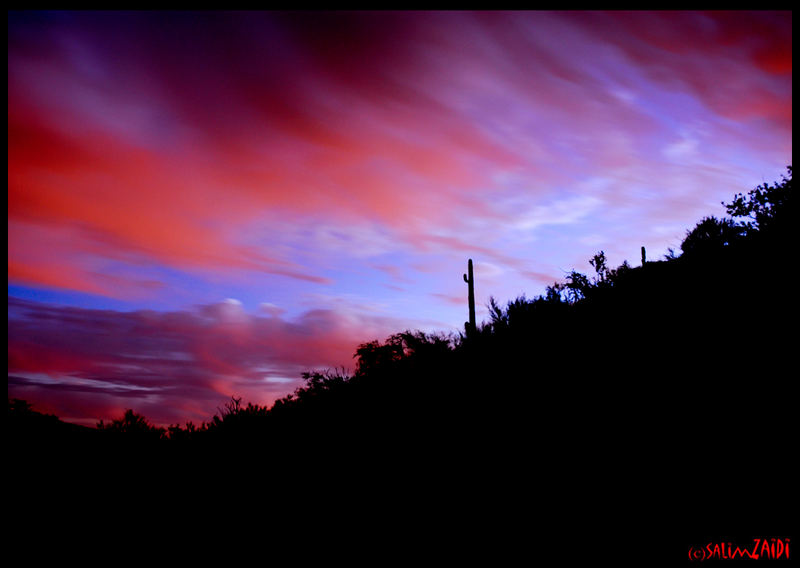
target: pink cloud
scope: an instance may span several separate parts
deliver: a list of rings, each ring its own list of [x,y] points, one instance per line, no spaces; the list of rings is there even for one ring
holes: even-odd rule
[[[16,392],[37,393],[71,416],[108,416],[135,400],[145,413],[164,422],[181,415],[205,420],[231,392],[269,402],[308,366],[348,364],[355,344],[404,327],[335,304],[336,294],[368,297],[367,286],[408,276],[404,307],[434,297],[455,315],[427,314],[428,304],[413,307],[430,320],[460,322],[461,273],[467,256],[488,271],[479,275],[480,295],[515,296],[532,280],[546,286],[605,245],[622,258],[637,259],[639,246],[664,247],[735,192],[748,190],[791,159],[791,13],[603,12],[218,13],[187,18],[177,14],[76,13],[9,14],[8,97],[8,283],[73,290],[118,298],[195,297],[195,284],[213,281],[223,298],[234,285],[281,304],[288,297],[300,304],[316,286],[325,286],[327,310],[311,309],[294,318],[274,306],[259,316],[244,315],[231,303],[166,313],[106,312],[9,303],[9,371]]]
[[[352,368],[354,351],[360,343],[385,337],[403,327],[400,320],[330,310],[312,309],[294,319],[283,319],[278,313],[266,316],[248,314],[233,300],[179,312],[122,312],[53,306],[9,298],[9,327],[8,354],[9,396],[29,397],[64,419],[90,421],[113,418],[111,413],[122,407],[133,408],[159,423],[208,420],[230,396],[241,396],[255,403],[268,404],[299,387],[301,372],[319,369]]]
[[[637,80],[688,92],[725,118],[769,121],[786,130],[791,119],[791,90],[785,88],[786,46],[791,44],[791,19],[782,14],[729,15],[725,13],[464,13],[294,15],[273,13],[191,18],[103,14],[67,15],[43,26],[38,40],[12,33],[9,58],[9,218],[75,226],[94,235],[95,247],[87,250],[84,238],[65,241],[79,255],[109,256],[123,249],[140,258],[179,267],[204,266],[258,270],[324,284],[330,281],[285,255],[245,242],[237,230],[260,222],[264,214],[290,216],[324,215],[342,225],[370,218],[412,242],[433,227],[445,232],[461,230],[464,216],[492,219],[491,192],[498,175],[513,172],[535,180],[538,196],[588,173],[628,168],[655,153],[666,127],[650,114],[644,100],[622,100],[613,93],[636,93]],[[93,292],[103,287],[78,260],[68,269],[52,257],[24,255],[16,244],[9,248],[10,277],[52,285],[58,272],[76,272],[68,284]],[[12,243],[28,240],[28,234],[16,228],[8,234]]]
[[[425,114],[401,117],[376,111],[376,120],[359,120],[364,108],[349,107],[354,85],[335,74],[322,83],[309,77],[315,56],[288,70],[270,57],[265,65],[252,57],[249,40],[233,49],[233,61],[197,68],[197,57],[219,58],[202,45],[190,53],[156,30],[158,42],[168,42],[168,57],[156,57],[152,52],[121,47],[121,38],[108,36],[99,28],[55,32],[51,50],[33,66],[30,54],[12,56],[9,116],[9,218],[78,228],[63,246],[74,248],[71,257],[116,255],[119,251],[175,266],[243,267],[323,283],[328,281],[285,259],[240,243],[231,228],[253,223],[264,210],[306,214],[323,211],[344,221],[365,216],[390,225],[406,224],[423,210],[428,223],[443,220],[447,209],[425,206],[434,189],[478,184],[479,180],[460,151],[496,159],[515,159],[438,104],[424,104],[439,115],[433,124]],[[26,226],[18,223],[10,231],[10,277],[24,281],[53,285],[58,274],[82,269],[77,261],[66,271],[56,255],[32,254]],[[121,132],[112,118],[131,106],[141,107],[148,116],[145,127],[129,119]],[[96,293],[102,286],[86,275],[59,284]],[[265,90],[264,80],[276,73],[285,79],[279,90]],[[340,90],[344,106],[328,110],[324,97],[335,97]],[[137,32],[139,21],[123,21],[121,37]],[[112,64],[97,47],[110,44],[118,47]],[[94,240],[91,250],[80,234],[88,232]],[[295,91],[287,84],[315,84]],[[98,105],[86,106],[87,96],[97,99]],[[130,70],[130,76],[119,76],[122,66]],[[158,115],[165,117],[163,126],[153,122]],[[321,97],[306,88],[324,90]],[[414,141],[406,137],[418,127]],[[240,56],[245,70],[235,63]]]
[[[768,119],[781,129],[790,129],[791,109],[791,87],[785,80],[791,72],[791,12],[682,12],[668,11],[664,12],[622,12],[578,14],[575,20],[582,22],[588,32],[618,47],[657,83],[669,88],[686,88],[722,117],[735,119]]]

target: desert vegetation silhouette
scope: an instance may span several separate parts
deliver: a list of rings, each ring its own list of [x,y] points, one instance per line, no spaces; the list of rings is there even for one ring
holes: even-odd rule
[[[141,480],[141,468],[187,460],[220,470],[256,471],[260,479],[282,468],[305,473],[326,471],[326,480],[344,469],[361,481],[382,471],[406,471],[406,479],[443,466],[456,479],[488,473],[495,481],[496,499],[519,499],[522,486],[565,502],[581,502],[585,511],[604,511],[624,506],[632,516],[641,512],[638,496],[647,495],[647,508],[669,507],[670,491],[653,491],[651,484],[666,475],[671,488],[682,487],[681,499],[707,498],[707,492],[737,494],[744,484],[780,484],[787,472],[781,460],[790,444],[792,410],[788,388],[793,380],[792,332],[798,307],[792,272],[795,205],[791,165],[781,181],[760,186],[725,205],[729,218],[706,217],[684,235],[680,253],[672,250],[662,259],[648,261],[643,247],[641,265],[610,267],[603,250],[591,257],[594,275],[573,271],[538,297],[489,302],[489,320],[476,325],[472,307],[465,332],[456,335],[405,330],[358,346],[355,371],[308,371],[302,387],[265,408],[232,397],[209,422],[158,427],[132,410],[112,422],[85,429],[36,412],[26,401],[8,399],[9,455],[14,467],[82,461],[129,470],[135,463]],[[474,278],[471,268],[465,279],[472,299]]]
[[[131,409],[110,423],[98,422],[96,439],[132,440],[144,444],[168,441],[179,445],[194,440],[220,440],[267,435],[283,423],[324,436],[359,436],[360,426],[380,422],[383,429],[407,431],[445,416],[462,419],[478,418],[507,405],[557,404],[552,392],[570,383],[571,400],[580,401],[580,391],[613,390],[621,377],[648,369],[648,373],[678,381],[705,367],[718,369],[702,378],[779,374],[777,347],[782,345],[786,330],[768,325],[795,299],[784,287],[789,281],[787,261],[794,214],[791,165],[780,183],[762,185],[724,205],[731,218],[704,217],[683,239],[680,256],[671,251],[663,260],[647,262],[642,248],[642,266],[610,268],[603,250],[590,259],[595,275],[571,271],[563,282],[547,287],[544,294],[531,299],[521,296],[502,306],[492,297],[489,305],[490,321],[475,324],[472,262],[464,279],[470,286],[470,320],[460,336],[407,331],[360,345],[354,355],[357,363],[354,375],[336,370],[305,372],[304,386],[267,408],[231,398],[208,423],[157,427]],[[75,432],[81,429],[60,425],[56,417],[39,415],[25,400],[8,399],[8,419],[15,437],[52,431]],[[703,381],[692,381],[692,388],[702,388]],[[759,355],[746,358],[743,351]],[[322,432],[314,423],[326,424]]]

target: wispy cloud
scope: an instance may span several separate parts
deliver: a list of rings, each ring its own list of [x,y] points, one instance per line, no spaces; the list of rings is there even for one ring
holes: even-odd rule
[[[126,385],[150,389],[149,376],[162,391],[140,391],[159,414],[174,399],[156,377],[177,373],[195,417],[208,411],[207,400],[240,387],[267,398],[303,365],[331,362],[397,314],[413,321],[463,323],[461,272],[468,256],[476,261],[479,301],[536,293],[603,247],[613,264],[636,256],[642,244],[657,258],[702,216],[721,212],[720,202],[780,174],[792,156],[792,12],[457,12],[287,13],[9,12],[8,39],[8,279],[16,290],[84,293],[91,298],[113,298],[140,311],[110,313],[53,308],[56,321],[69,314],[88,344],[104,345],[109,354],[81,345],[65,348],[55,330],[27,318],[8,320],[18,335],[8,340],[17,388],[51,370],[96,394],[103,384]],[[220,321],[221,314],[185,308],[227,297],[242,298],[245,306],[272,305],[238,323]],[[132,337],[124,326],[145,326],[130,361],[119,355]],[[140,365],[146,352],[154,357],[133,384],[118,365]],[[157,304],[165,313],[146,315],[138,308]],[[40,381],[38,391],[54,392],[56,385]],[[317,335],[327,326],[345,337]],[[66,304],[78,296],[61,294]]]
[[[407,324],[401,319],[336,310],[313,309],[289,320],[275,309],[264,315],[246,314],[240,302],[232,299],[182,312],[123,312],[53,306],[9,298],[8,368],[10,393],[34,393],[34,398],[62,417],[91,422],[108,417],[121,408],[134,408],[160,423],[209,420],[218,406],[234,394],[255,402],[267,404],[299,387],[303,371],[343,367],[353,369],[355,348],[365,341],[384,338]],[[80,413],[60,398],[66,392],[84,397],[87,406]]]
[[[192,17],[110,13],[13,16],[9,42],[9,163],[10,277],[28,282],[109,291],[89,268],[93,260],[124,254],[140,263],[241,268],[330,284],[313,266],[298,266],[294,258],[248,242],[234,229],[260,225],[265,211],[286,221],[297,216],[324,216],[314,233],[322,246],[350,246],[353,253],[368,256],[387,248],[363,229],[377,222],[397,245],[433,228],[455,235],[468,220],[498,220],[494,194],[512,189],[528,214],[503,211],[500,219],[515,228],[562,222],[580,213],[547,210],[553,192],[582,178],[646,163],[656,177],[665,166],[657,162],[656,147],[667,160],[682,160],[698,148],[696,139],[675,139],[670,123],[685,123],[687,109],[662,114],[669,97],[693,98],[721,120],[764,121],[790,141],[791,97],[791,26],[785,14],[651,13],[463,13],[293,15],[278,13]],[[69,255],[32,254],[33,233],[60,230],[59,242]],[[533,194],[497,183],[505,173],[523,177],[538,188]],[[284,234],[266,230],[279,251]],[[59,273],[75,275],[59,282]]]

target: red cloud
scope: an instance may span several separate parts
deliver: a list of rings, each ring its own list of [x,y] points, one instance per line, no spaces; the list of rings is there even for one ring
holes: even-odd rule
[[[8,281],[128,298],[160,291],[158,277],[145,272],[154,266],[181,271],[264,272],[317,283],[330,282],[302,259],[334,250],[404,252],[410,266],[435,263],[430,252],[472,255],[547,284],[555,270],[537,257],[536,273],[521,257],[555,256],[554,247],[572,248],[587,234],[567,231],[576,221],[569,215],[543,246],[519,253],[519,227],[530,226],[528,238],[559,219],[544,203],[572,203],[578,183],[600,177],[614,181],[584,192],[597,202],[597,219],[579,217],[596,233],[632,231],[642,240],[656,223],[664,232],[681,219],[696,220],[713,187],[739,191],[742,178],[791,149],[791,13],[552,13],[530,12],[367,14],[200,14],[187,20],[176,14],[74,13],[9,14],[8,96]],[[343,310],[313,310],[296,319],[246,315],[232,303],[173,313],[110,312],[52,307],[9,299],[9,388],[63,417],[93,420],[133,407],[160,422],[207,419],[230,393],[265,404],[295,387],[291,380],[310,366],[348,365],[356,344],[399,330],[403,326]],[[696,162],[665,163],[665,148],[702,151]],[[348,238],[332,244],[325,239],[341,227]],[[758,166],[740,165],[738,159],[758,153]],[[365,253],[369,263],[384,266],[387,261]],[[651,99],[672,95],[668,105]]]
[[[725,118],[769,121],[785,135],[791,119],[791,23],[791,13],[612,12],[608,13],[458,13],[230,14],[185,18],[167,14],[66,14],[29,20],[15,14],[9,24],[9,276],[12,280],[111,294],[120,292],[92,275],[92,261],[123,256],[126,262],[263,271],[316,282],[327,281],[313,270],[295,263],[289,253],[247,241],[247,229],[270,218],[317,215],[343,225],[364,220],[380,223],[415,245],[423,232],[447,233],[461,226],[463,214],[493,220],[485,191],[498,186],[495,175],[509,173],[530,178],[537,191],[573,181],[581,172],[627,168],[662,143],[663,127],[645,107],[622,103],[609,93],[609,84],[631,88],[642,78],[661,89],[686,91]],[[50,254],[46,245],[33,251],[31,232],[44,225],[61,226],[60,255]]]
[[[183,312],[122,312],[61,307],[9,298],[8,351],[9,396],[29,399],[65,419],[91,421],[116,417],[108,413],[121,407],[133,408],[159,423],[209,420],[228,396],[241,396],[255,403],[268,404],[298,387],[302,371],[352,366],[355,349],[362,342],[383,338],[401,328],[400,321],[330,310],[311,310],[294,320],[246,314],[238,303],[231,301]]]
[[[687,89],[719,115],[737,120],[768,118],[778,127],[789,131],[791,118],[791,85],[785,81],[791,70],[792,23],[791,12],[737,11],[709,12],[666,11],[652,12],[578,13],[575,18],[598,40],[618,47],[657,83],[669,88]]]

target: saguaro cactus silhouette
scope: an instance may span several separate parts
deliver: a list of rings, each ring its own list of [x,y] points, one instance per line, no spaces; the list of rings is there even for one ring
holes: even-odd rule
[[[468,285],[469,320],[465,325],[466,331],[468,335],[474,331],[476,327],[475,308],[474,287],[473,262],[471,258],[468,261],[468,274],[463,274],[463,279]]]
[[[641,246],[641,263],[643,267],[646,263],[646,250],[644,246]]]

